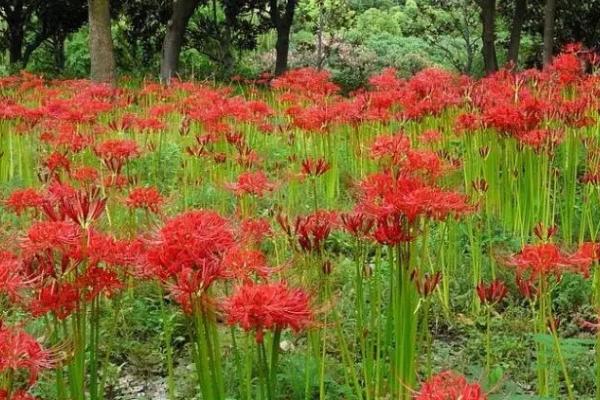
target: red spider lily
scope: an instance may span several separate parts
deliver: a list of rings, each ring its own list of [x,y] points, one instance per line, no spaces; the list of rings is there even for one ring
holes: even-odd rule
[[[90,189],[77,191],[72,198],[67,198],[63,197],[61,200],[60,208],[65,216],[72,220],[72,221],[85,229],[94,221],[100,217],[104,213],[106,205],[107,198],[102,196],[100,189],[101,188],[95,187]]]
[[[52,368],[52,362],[50,353],[39,344],[34,338],[24,331],[19,328],[10,328],[0,324],[0,372],[12,371],[14,373],[21,371],[26,371],[28,375],[28,381],[29,385],[35,383],[41,370]]]
[[[477,285],[476,290],[478,296],[482,304],[487,304],[491,305],[499,303],[505,296],[507,292],[507,286],[501,281],[495,278],[488,286],[483,282],[481,282]]]
[[[427,297],[431,295],[435,290],[439,283],[441,279],[441,272],[438,271],[432,274],[426,273],[421,277],[416,270],[411,274],[411,278],[414,282],[416,287],[417,292],[423,297]]]
[[[78,226],[66,221],[44,221],[34,223],[27,232],[26,236],[22,239],[21,246],[25,253],[33,255],[38,254],[43,254],[57,250],[62,252],[67,253],[80,243],[80,239],[82,235],[81,231]]]
[[[572,84],[579,80],[583,75],[583,63],[574,52],[564,52],[554,58],[549,68],[553,74],[557,77],[560,84],[565,85]]]
[[[44,200],[43,196],[39,192],[32,188],[27,188],[14,191],[10,194],[10,196],[5,200],[5,204],[8,209],[12,210],[15,214],[19,215],[27,209],[38,209],[43,205]]]
[[[245,146],[244,137],[242,133],[234,132],[231,131],[226,133],[226,139],[228,143],[238,148]]]
[[[366,216],[365,214],[361,213],[344,213],[340,215],[342,226],[348,233],[360,239],[366,238],[370,235],[375,224],[375,220]]]
[[[410,173],[422,172],[431,178],[435,178],[439,176],[448,169],[444,162],[436,153],[429,151],[425,151],[409,150],[406,155],[406,158],[402,164],[403,170]]]
[[[522,296],[529,300],[533,299],[538,295],[538,290],[534,283],[532,278],[524,278],[520,273],[516,273],[516,284],[518,289]]]
[[[543,241],[547,241],[551,239],[558,231],[558,227],[555,225],[549,226],[551,227],[547,227],[541,222],[534,227],[533,231],[535,235],[539,240]]]
[[[256,151],[246,146],[244,146],[238,149],[238,154],[236,158],[237,163],[244,168],[250,168],[258,166],[261,162],[261,158]]]
[[[576,252],[573,253],[568,256],[567,262],[575,271],[581,273],[585,277],[589,277],[592,265],[600,259],[600,244],[592,242],[585,242],[580,245]]]
[[[442,135],[439,131],[435,130],[428,130],[424,132],[419,136],[420,143],[421,142],[425,144],[432,144],[440,142],[442,139]]]
[[[68,158],[64,155],[58,152],[53,152],[43,160],[43,164],[53,175],[57,174],[60,170],[64,170],[68,172],[70,171],[70,162]]]
[[[129,194],[124,203],[130,208],[135,208],[144,209],[156,214],[159,213],[164,200],[156,188],[152,187],[144,188],[133,188]]]
[[[131,115],[123,117],[129,117],[128,125],[134,130],[138,132],[147,133],[152,133],[159,132],[165,129],[165,125],[162,121],[157,118],[153,117],[142,117]]]
[[[295,238],[303,251],[308,252],[320,252],[323,248],[325,242],[329,236],[332,230],[338,223],[338,217],[336,213],[322,210],[320,210],[308,215],[296,217],[294,224],[293,232],[286,217],[279,215],[277,219],[281,226],[288,235]]]
[[[377,219],[376,227],[372,234],[373,238],[374,239],[381,244],[391,246],[401,243],[409,242],[415,239],[415,236],[411,233],[409,228],[399,216],[392,216],[388,217]]]
[[[423,383],[420,390],[415,396],[415,400],[485,400],[488,398],[478,383],[469,383],[466,378],[452,371],[444,371],[433,376]]]
[[[22,291],[28,287],[35,283],[35,279],[24,277],[22,261],[12,253],[0,251],[0,294],[5,294],[12,303],[22,300]]]
[[[80,275],[76,281],[75,284],[78,289],[83,291],[86,300],[90,301],[103,293],[106,297],[110,297],[124,286],[115,272],[110,270],[96,267],[87,268],[83,275]]]
[[[455,128],[457,132],[461,133],[466,132],[470,132],[474,131],[478,129],[480,125],[480,121],[479,117],[473,114],[465,113],[457,116],[455,120]]]
[[[484,179],[478,179],[480,180],[475,180],[472,182],[472,186],[475,191],[481,196],[483,196],[487,191],[489,187],[488,182]]]
[[[564,137],[564,133],[562,131],[545,129],[536,129],[521,133],[517,137],[518,141],[523,145],[532,148],[535,152],[539,153],[545,150],[547,151],[551,151],[561,143]]]
[[[75,284],[69,283],[61,283],[52,282],[35,290],[34,295],[28,306],[30,313],[35,316],[42,316],[48,313],[54,314],[59,320],[63,320],[76,311],[77,306],[81,299],[79,291]]]
[[[72,171],[71,172],[70,177],[74,180],[84,185],[89,185],[93,184],[97,182],[99,177],[99,173],[97,169],[93,167],[87,166],[83,166]]]
[[[508,265],[514,266],[520,274],[525,272],[532,278],[536,278],[539,276],[546,276],[550,274],[560,277],[561,274],[569,265],[568,259],[554,243],[542,243],[533,245],[525,245],[521,252],[511,257],[508,261]]]
[[[321,158],[315,160],[310,158],[308,158],[302,161],[302,166],[301,171],[304,175],[313,177],[320,176],[326,173],[331,167],[329,163],[325,160]]]
[[[105,178],[102,183],[103,184],[105,188],[113,188],[119,190],[121,190],[127,187],[130,183],[129,179],[125,176],[121,175],[116,175],[112,174],[110,175],[105,177]]]
[[[428,186],[419,179],[404,175],[393,178],[390,173],[382,173],[369,176],[360,183],[361,197],[357,206],[357,210],[378,219],[396,215],[405,217],[410,224],[422,215],[437,220],[442,220],[451,215],[457,216],[471,212],[473,208],[468,202],[467,197],[459,193],[443,190],[434,186]]]
[[[318,70],[311,68],[303,68],[299,69],[291,70],[282,75],[271,82],[271,86],[276,89],[286,90],[295,93],[299,93],[310,98],[318,98],[336,93],[339,89],[338,86],[330,82],[330,73],[323,70]]]
[[[39,399],[22,390],[15,391],[13,392],[9,395],[7,391],[4,390],[0,390],[0,400],[37,400]]]
[[[196,269],[186,268],[182,269],[174,275],[174,283],[169,284],[169,289],[174,299],[182,308],[185,313],[190,314],[195,313],[194,307],[199,305],[204,306],[208,301],[207,290],[216,280],[220,279],[227,278],[226,272],[220,263],[204,259]],[[200,304],[195,303],[200,300]]]
[[[101,159],[103,164],[115,175],[119,175],[125,162],[133,158],[137,157],[140,153],[137,143],[132,140],[126,140],[112,139],[101,143],[95,147],[95,154]]]
[[[225,184],[227,188],[232,191],[238,196],[249,194],[261,197],[265,195],[266,193],[274,190],[275,185],[269,182],[265,174],[261,170],[256,172],[244,172],[238,177],[237,182]]]
[[[226,274],[232,278],[244,281],[248,280],[254,275],[264,279],[270,275],[271,271],[267,264],[266,258],[261,251],[246,248],[237,246],[234,246],[227,250],[223,256],[222,263]]]
[[[169,219],[158,233],[157,237],[151,244],[146,257],[146,262],[155,269],[158,276],[162,279],[175,275],[183,269],[211,269],[210,273],[215,271],[215,265],[220,266],[219,258],[234,244],[234,235],[229,223],[216,212],[200,210],[184,213]],[[219,268],[217,275],[222,276]]]
[[[53,131],[46,131],[41,134],[40,139],[49,143],[56,147],[62,148],[78,154],[92,143],[92,139],[88,136],[78,133],[76,128],[73,124],[67,123],[61,123],[50,128],[56,131],[55,135]]]
[[[241,238],[240,238],[242,242],[256,243],[260,242],[272,234],[271,226],[269,220],[262,218],[249,218],[243,220],[240,227],[241,234]]]
[[[377,137],[372,145],[371,144],[370,153],[371,157],[375,159],[388,159],[395,165],[400,164],[402,160],[406,157],[406,154],[411,147],[410,140],[407,136],[402,133],[398,133],[392,136],[385,135]]]
[[[232,325],[238,324],[246,331],[254,330],[257,343],[263,342],[264,330],[281,330],[289,327],[297,333],[311,326],[314,320],[314,314],[311,308],[309,295],[300,289],[289,288],[286,283],[280,282],[278,283],[255,284],[249,283],[238,287],[233,295],[225,302],[224,307],[228,323]]]

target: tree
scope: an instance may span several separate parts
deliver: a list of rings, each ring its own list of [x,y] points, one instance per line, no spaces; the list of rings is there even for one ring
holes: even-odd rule
[[[275,28],[277,36],[276,43],[276,52],[275,75],[280,75],[287,71],[291,29],[297,4],[297,0],[286,0],[282,2],[275,0],[269,0],[269,13],[272,26]]]
[[[26,27],[30,22],[36,7],[40,4],[41,0],[5,0],[0,3],[0,18],[5,21],[6,27],[2,32],[3,44],[3,48],[8,48],[10,65],[14,68],[22,67],[23,47],[24,47]]]
[[[487,75],[498,70],[498,64],[496,50],[496,0],[478,0],[478,3],[481,9],[482,31],[482,53],[484,64],[484,68]]]
[[[479,49],[478,28],[479,23],[477,13],[473,7],[475,3],[471,0],[446,0],[433,2],[429,5],[419,5],[420,19],[423,23],[418,24],[419,28],[410,33],[423,39],[431,46],[442,51],[454,68],[462,73],[469,74],[473,73],[473,65],[476,53]]]
[[[114,84],[115,84],[115,65],[114,52],[111,31],[111,26],[110,5],[109,0],[88,0],[88,7],[90,39],[91,77],[93,81]]]
[[[5,20],[6,28],[3,32],[0,28],[0,36],[3,40],[0,47],[9,49],[9,61],[14,69],[26,67],[34,51],[48,41],[55,50],[55,58],[57,67],[61,68],[64,58],[64,42],[69,34],[79,29],[87,20],[87,0],[56,0],[51,2],[38,0],[12,0],[0,4],[0,19]]]
[[[189,21],[201,0],[173,0],[171,16],[167,24],[167,29],[162,47],[161,68],[160,72],[161,82],[169,83],[170,79],[177,74],[180,53],[183,45],[185,32]]]
[[[171,7],[171,1],[167,0],[121,0],[122,3],[116,7],[111,3],[114,15],[115,8],[118,8],[118,17],[124,26],[123,32],[129,47],[129,51],[135,63],[140,63],[149,69],[153,67],[152,63],[161,52],[165,36],[167,23],[172,14]]]
[[[516,66],[518,63],[518,59],[523,26],[526,17],[527,7],[527,0],[515,0],[514,7],[514,12],[512,20],[508,53],[508,61]]]
[[[572,0],[558,2],[554,1],[554,24],[552,37],[547,35],[548,40],[552,39],[552,45],[553,51],[560,49],[567,44],[579,42],[589,48],[598,48],[600,41],[600,0]],[[538,42],[543,42],[546,18],[547,0],[527,0],[527,7],[522,28],[522,36],[526,35]],[[528,54],[528,58],[522,59],[521,63],[528,67],[542,65],[544,54],[544,46],[539,45],[534,53]],[[502,6],[498,9],[504,19],[510,21],[515,17],[514,2],[501,2]]]
[[[34,51],[40,47],[43,43],[48,42],[52,45],[54,52],[55,65],[59,71],[63,68],[65,59],[64,48],[64,42],[71,33],[75,32],[83,26],[87,20],[87,0],[62,0],[51,2],[40,2],[34,13],[36,21],[28,29],[28,40],[24,47],[23,56],[23,67],[27,65]]]
[[[555,17],[556,11],[556,0],[547,0],[545,5],[544,18],[543,45],[543,62],[544,66],[549,65],[552,61],[554,42]]]
[[[203,54],[216,64],[215,75],[220,78],[227,78],[231,76],[240,54],[244,51],[256,49],[257,44],[257,36],[261,33],[266,32],[269,28],[268,24],[264,23],[264,18],[261,19],[261,12],[264,12],[265,4],[264,0],[223,0],[219,2],[212,0],[209,4],[200,7],[190,20],[186,34],[187,45]]]

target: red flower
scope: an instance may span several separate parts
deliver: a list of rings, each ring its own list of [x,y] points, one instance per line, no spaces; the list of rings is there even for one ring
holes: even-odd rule
[[[301,170],[304,175],[313,177],[320,176],[326,173],[331,167],[329,163],[325,160],[320,158],[315,160],[310,158],[308,158],[302,161],[302,166]]]
[[[31,279],[26,279],[23,275],[22,261],[16,256],[10,253],[0,251],[0,294],[4,294],[8,296],[9,300],[13,302],[21,300],[21,291],[32,284],[35,281]]]
[[[162,279],[175,275],[183,269],[207,269],[204,275],[215,274],[216,276],[209,279],[210,282],[222,275],[220,264],[220,259],[227,249],[234,245],[234,239],[233,232],[228,222],[216,212],[200,210],[188,212],[174,217],[167,221],[150,247],[145,261],[155,269],[158,276]]]
[[[27,391],[19,390],[14,392],[9,396],[7,392],[4,390],[0,390],[0,400],[35,400],[39,399],[35,397],[26,392]]]
[[[81,233],[80,228],[71,223],[63,221],[44,221],[33,224],[29,229],[25,237],[22,241],[21,246],[26,253],[31,254],[40,254],[55,250],[67,252],[80,243]]]
[[[254,274],[261,278],[267,278],[271,272],[267,264],[266,258],[261,251],[235,246],[227,250],[223,257],[222,263],[227,275],[233,278],[245,281],[249,279]]]
[[[537,288],[534,283],[532,278],[523,278],[521,274],[517,273],[515,279],[516,277],[516,283],[520,293],[524,297],[529,300],[530,300],[537,296],[537,292],[538,292]]]
[[[264,238],[271,235],[272,233],[270,222],[266,219],[262,218],[254,218],[256,219],[249,218],[242,221],[240,229],[241,231],[241,240],[244,242],[253,242],[257,243],[261,242]]]
[[[414,280],[416,287],[418,293],[423,297],[427,297],[431,295],[434,291],[439,283],[441,279],[441,272],[438,271],[432,274],[426,273],[423,277],[419,276],[419,273],[415,270],[412,275],[412,279]]]
[[[94,168],[89,166],[83,166],[71,172],[71,178],[83,184],[91,184],[97,182],[99,175],[98,171]]]
[[[112,296],[115,293],[122,288],[122,283],[115,272],[107,269],[95,267],[91,267],[86,270],[84,274],[80,276],[76,282],[76,286],[80,289],[84,290],[86,300],[90,301],[98,296],[98,295],[103,294],[108,297]]]
[[[131,208],[136,208],[145,209],[153,213],[159,213],[161,207],[163,203],[163,199],[157,189],[153,187],[147,188],[135,188],[130,191],[129,195],[125,201],[126,205]]]
[[[55,174],[62,169],[69,172],[70,168],[70,162],[68,158],[64,155],[58,152],[53,152],[42,161],[44,165],[51,173]]]
[[[399,164],[406,156],[406,154],[411,147],[410,140],[407,136],[402,133],[398,133],[392,136],[386,135],[377,137],[371,146],[370,151],[371,157],[375,159],[389,159],[394,164]]]
[[[74,312],[80,299],[79,291],[74,284],[68,283],[61,284],[53,282],[38,289],[36,294],[29,304],[29,309],[33,316],[41,316],[51,312],[59,319],[63,320]]]
[[[226,301],[224,308],[230,325],[238,324],[246,331],[253,330],[259,343],[263,340],[264,330],[280,330],[288,327],[297,332],[307,328],[313,323],[314,316],[310,304],[310,299],[307,293],[299,289],[290,289],[286,283],[253,284],[249,283],[237,288],[234,294]]]
[[[226,187],[237,195],[240,196],[244,194],[252,194],[260,197],[273,190],[276,186],[269,182],[263,171],[259,171],[257,172],[243,172],[238,178],[237,182],[226,184]]]
[[[20,215],[24,211],[29,208],[36,209],[40,208],[44,200],[42,195],[38,193],[35,189],[27,188],[13,191],[5,202],[7,208],[11,209],[15,214]]]
[[[119,175],[122,168],[126,161],[138,156],[140,153],[137,143],[132,140],[127,140],[111,139],[113,140],[108,140],[100,144],[95,147],[95,153],[102,161],[105,166],[115,175]]]
[[[309,252],[318,252],[322,250],[325,243],[330,234],[332,229],[338,222],[336,213],[321,210],[308,215],[296,217],[293,232],[302,250]]]
[[[424,382],[419,392],[415,395],[415,400],[486,400],[487,396],[482,390],[479,384],[475,383],[470,383],[462,376],[452,371],[445,371],[433,376]]]
[[[376,227],[372,235],[375,240],[381,244],[391,246],[401,243],[411,241],[415,238],[410,232],[408,227],[404,225],[402,220],[397,216],[379,218],[377,221]]]
[[[597,262],[600,257],[600,246],[598,243],[590,242],[582,243],[576,252],[568,256],[567,263],[577,272],[581,273],[585,277],[589,277],[591,268],[594,262]]]
[[[521,252],[509,259],[508,264],[516,267],[519,273],[527,272],[529,278],[535,278],[541,275],[546,276],[552,274],[559,276],[569,264],[565,256],[555,244],[549,243],[543,243],[534,245],[525,245]]]
[[[495,304],[500,302],[505,296],[507,292],[507,288],[505,284],[501,281],[497,279],[487,285],[483,282],[481,282],[477,285],[476,290],[481,303],[486,304]]]
[[[204,300],[207,300],[206,291],[212,284],[215,280],[227,277],[225,270],[220,263],[214,262],[208,260],[204,260],[196,265],[196,269],[184,268],[175,274],[175,283],[168,285],[173,297],[180,305],[185,313],[190,314],[194,312],[194,306],[204,306]],[[203,302],[199,304],[195,302],[199,300]]]
[[[457,216],[471,212],[474,207],[468,204],[467,196],[451,191],[447,191],[434,186],[428,186],[419,179],[405,175],[401,175],[394,179],[390,173],[370,175],[360,183],[361,197],[356,210],[379,219],[391,216],[401,216],[411,223],[421,216],[426,216],[436,220],[442,220],[450,216]]]
[[[343,228],[349,233],[354,236],[361,239],[369,236],[374,226],[375,222],[372,218],[367,217],[364,213],[345,213],[340,215],[340,220],[341,218]]]
[[[90,189],[77,191],[74,196],[69,198],[63,197],[61,200],[60,208],[64,215],[71,219],[75,223],[84,228],[86,228],[103,214],[105,210],[107,200],[108,199],[101,194],[100,188],[96,187]]]
[[[42,347],[35,339],[24,331],[18,328],[10,328],[0,325],[0,372],[12,371],[16,373],[19,371],[27,371],[30,386],[37,380],[38,375],[41,370],[51,368],[52,364],[49,352]]]

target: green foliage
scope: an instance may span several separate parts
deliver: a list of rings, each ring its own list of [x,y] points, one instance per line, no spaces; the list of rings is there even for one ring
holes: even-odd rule
[[[64,74],[67,76],[85,76],[89,73],[90,67],[89,40],[89,34],[86,26],[74,34],[66,41],[65,49],[66,55],[66,61]]]

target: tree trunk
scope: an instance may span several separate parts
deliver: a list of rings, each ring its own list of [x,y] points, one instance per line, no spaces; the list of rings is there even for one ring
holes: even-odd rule
[[[515,7],[510,36],[510,41],[508,53],[508,61],[512,63],[516,67],[518,63],[518,58],[520,47],[521,38],[522,32],[522,28],[525,20],[525,16],[527,8],[527,0],[515,0]]]
[[[47,35],[43,32],[36,33],[36,35],[25,48],[22,54],[22,66],[25,68],[28,64],[33,52],[37,49],[48,39]]]
[[[89,14],[90,44],[91,70],[91,78],[93,81],[106,83],[115,85],[115,64],[111,31],[110,5],[108,0],[88,0]]]
[[[12,9],[10,13],[7,9],[6,21],[8,33],[8,38],[9,62],[12,67],[19,67],[22,60],[25,32],[24,33],[25,17],[23,13],[23,6],[22,2],[17,2]]]
[[[275,75],[277,76],[281,75],[287,71],[288,64],[288,60],[290,37],[290,27],[282,27],[277,29],[276,52]]]
[[[482,31],[482,53],[484,62],[484,66],[486,74],[490,74],[496,72],[498,69],[498,64],[495,43],[496,38],[495,29],[496,0],[480,0],[479,2],[481,9],[481,16],[483,28]]]
[[[172,14],[170,19],[167,24],[167,31],[163,43],[160,75],[161,81],[168,84],[171,78],[177,74],[180,54],[187,25],[196,8],[200,0],[174,0]]]
[[[544,16],[543,58],[543,62],[544,66],[548,65],[552,62],[554,41],[555,16],[556,10],[556,0],[547,0],[546,2]]]
[[[287,0],[284,15],[279,15],[279,11],[277,8],[277,0],[271,0],[271,18],[277,32],[276,49],[275,75],[279,76],[287,71],[291,28],[292,26],[297,0]]]
[[[60,72],[64,69],[66,60],[65,53],[65,42],[66,38],[62,35],[56,35],[53,45],[53,51],[55,68]]]
[[[318,2],[319,11],[319,15],[317,31],[317,61],[316,65],[318,70],[322,69],[322,65],[324,60],[323,55],[323,51],[324,43],[323,45],[324,17],[324,7],[323,0]]]

